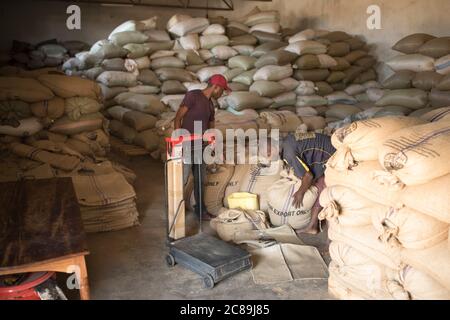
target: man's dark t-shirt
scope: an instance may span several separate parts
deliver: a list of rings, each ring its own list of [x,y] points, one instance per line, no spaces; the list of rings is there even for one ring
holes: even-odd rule
[[[215,119],[214,114],[214,106],[211,100],[206,97],[201,90],[193,90],[186,93],[186,94],[181,104],[186,106],[189,109],[183,118],[182,123],[182,128],[188,130],[192,135],[194,132],[194,121],[200,121],[202,125],[202,135],[209,127],[209,123]]]

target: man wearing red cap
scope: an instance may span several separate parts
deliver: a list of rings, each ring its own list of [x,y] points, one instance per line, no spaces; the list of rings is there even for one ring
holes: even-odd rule
[[[221,97],[224,91],[230,92],[226,79],[222,75],[216,74],[209,79],[207,88],[203,90],[194,90],[187,92],[176,115],[174,122],[174,129],[185,129],[191,134],[199,134],[199,132],[194,132],[194,122],[201,123],[201,135],[207,130],[215,127],[214,107],[212,99],[217,99]],[[202,219],[209,220],[212,216],[208,213],[204,204],[199,205],[200,191],[200,185],[205,178],[206,173],[203,161],[203,152],[204,145],[202,145],[202,150],[195,150],[195,146],[192,149],[191,163],[185,163],[183,170],[184,172],[184,182],[186,185],[191,167],[194,178],[194,194],[196,203],[195,210],[196,214],[200,216],[200,207],[203,214]],[[200,173],[202,178],[199,182]]]

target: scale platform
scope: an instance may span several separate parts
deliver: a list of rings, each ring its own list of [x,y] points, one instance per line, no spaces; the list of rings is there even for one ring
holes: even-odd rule
[[[241,271],[251,268],[251,257],[248,252],[236,246],[230,244],[210,235],[201,233],[194,236],[183,238],[169,244],[169,252],[166,257],[166,261],[169,266],[173,266],[179,264],[202,276],[205,288],[213,288],[216,283]]]

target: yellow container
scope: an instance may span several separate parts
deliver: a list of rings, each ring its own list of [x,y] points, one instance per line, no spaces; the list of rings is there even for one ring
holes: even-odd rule
[[[259,210],[259,204],[257,195],[246,192],[237,192],[229,195],[227,199],[228,200],[229,208],[232,209],[256,210]]]

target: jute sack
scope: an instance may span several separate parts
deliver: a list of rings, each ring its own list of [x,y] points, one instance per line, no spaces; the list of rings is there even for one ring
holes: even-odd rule
[[[238,164],[236,165],[235,165],[233,174],[226,186],[226,187],[223,199],[223,205],[228,208],[228,196],[232,194],[232,193],[239,192],[241,187],[241,184],[248,171],[250,170],[251,166],[252,165],[246,164]]]
[[[404,298],[412,300],[448,300],[450,297],[450,291],[429,275],[421,271],[410,266],[406,266],[398,271],[391,270],[388,274],[387,288],[394,297]]]
[[[124,92],[115,97],[114,101],[118,104],[130,109],[154,115],[159,115],[165,108],[161,101],[159,100],[157,96],[153,95],[136,94],[134,93]]]
[[[364,252],[365,255],[378,263],[392,269],[399,269],[402,265],[402,261],[400,256],[401,250],[398,248],[391,248],[380,242],[377,238],[377,233],[373,226],[346,227],[334,224],[335,223],[330,222],[328,232],[328,236],[331,241],[335,241],[342,242],[361,252]]]
[[[407,207],[395,208],[391,207],[379,211],[372,216],[372,222],[379,235],[379,240],[388,245],[394,247],[413,249],[425,249],[433,246],[447,239],[448,235],[449,225],[413,209]]]
[[[158,78],[155,73],[151,70],[141,70],[138,76],[137,77],[137,81],[138,81],[145,85],[156,86],[160,86],[161,84],[160,80]]]
[[[23,144],[19,143],[12,143],[10,146],[11,150],[15,155],[48,164],[55,168],[70,171],[74,170],[80,163],[80,158],[75,156],[59,154],[50,152]]]
[[[319,196],[317,188],[313,186],[307,190],[304,197],[302,206],[299,208],[295,208],[293,204],[293,194],[300,188],[302,181],[296,177],[292,170],[289,171],[285,170],[280,173],[281,179],[272,184],[269,187],[267,191],[268,195],[268,211],[270,219],[272,225],[277,226],[288,224],[294,229],[300,229],[308,225],[311,220],[311,209],[318,197]]]
[[[350,116],[359,112],[361,112],[361,109],[353,105],[341,104],[335,104],[330,106],[328,110],[326,112],[326,117],[333,118],[341,119],[342,120],[349,116]]]
[[[420,33],[416,33],[407,36],[398,41],[392,48],[392,49],[402,53],[408,54],[412,54],[417,53],[420,47],[428,41],[435,38],[434,36],[428,34]]]
[[[311,54],[317,55],[320,54],[325,54],[327,51],[327,47],[323,44],[319,42],[311,40],[300,40],[302,41],[295,42],[288,45],[284,50],[291,52],[298,55]]]
[[[450,173],[450,163],[448,160],[450,156],[450,150],[448,147],[450,143],[450,122],[442,121],[405,128],[396,132],[388,139],[383,142],[378,151],[379,163],[391,173],[385,175],[391,185],[418,185],[432,180]]]
[[[231,38],[230,41],[229,45],[231,46],[244,45],[249,45],[254,46],[258,43],[258,39],[254,36],[250,34],[246,34],[242,35],[234,37]]]
[[[431,216],[443,222],[450,223],[450,200],[448,196],[448,191],[450,187],[450,175],[445,175],[421,185],[405,187],[399,194],[399,200],[398,202],[416,210]]]
[[[185,67],[185,63],[180,59],[176,57],[170,56],[172,57],[164,57],[155,59],[151,61],[151,68],[154,70],[162,68],[183,68]]]
[[[125,200],[132,199],[136,197],[133,187],[127,182],[122,174],[115,172],[115,173],[93,176],[82,176],[84,175],[73,176],[72,179],[79,204],[85,206],[97,206],[115,204]]]
[[[215,58],[223,60],[227,60],[234,56],[238,55],[238,52],[234,49],[228,46],[223,45],[219,45],[211,49],[211,51]]]
[[[123,115],[127,112],[132,111],[129,109],[125,108],[121,106],[115,106],[108,108],[106,112],[107,115],[112,118],[119,121],[122,121],[123,117]]]
[[[375,173],[380,171],[382,168],[378,161],[362,161],[352,168],[352,170],[339,171],[327,165],[325,173],[325,181],[327,186],[342,185],[350,188],[361,195],[377,203],[394,207],[398,205],[400,197],[403,193],[398,190],[391,190],[386,186],[379,183],[375,180],[376,176]],[[415,207],[408,204],[411,207]]]
[[[427,103],[428,98],[428,94],[424,91],[419,89],[400,89],[396,90],[392,90],[384,94],[381,98],[374,104],[381,107],[391,105],[397,105],[407,107],[413,109],[419,109],[425,107]]]
[[[0,134],[13,136],[18,137],[25,137],[33,135],[41,130],[42,130],[43,126],[39,120],[40,119],[33,117],[23,119],[19,121],[19,126],[15,127],[8,125],[0,125]]]
[[[276,50],[286,46],[288,44],[284,42],[279,41],[281,42],[269,42],[263,43],[254,48],[250,55],[253,57],[259,58],[268,53]]]
[[[404,263],[426,274],[431,277],[448,290],[450,289],[450,251],[447,247],[447,241],[443,241],[435,246],[423,250],[407,249],[403,249],[401,252],[401,258]]]
[[[370,297],[370,299],[393,299],[387,288],[387,283],[389,272],[394,272],[348,245],[342,242],[333,241],[330,245],[330,254],[332,258],[329,268],[332,273],[340,276],[348,287],[357,289],[357,291],[361,291],[365,297]]]
[[[257,70],[255,69],[251,69],[253,70],[246,71],[239,75],[234,78],[232,84],[236,83],[248,86],[249,87],[253,82],[253,77]]]
[[[369,300],[373,299],[373,298],[364,293],[357,288],[350,288],[350,285],[343,279],[342,275],[338,274],[333,268],[329,268],[328,289],[328,294],[332,297],[336,299],[343,300]]]
[[[269,107],[272,108],[278,108],[286,106],[293,106],[295,105],[297,100],[295,92],[286,92],[280,94],[273,97],[273,104]]]
[[[331,221],[335,224],[352,227],[370,225],[372,222],[372,216],[380,212],[387,211],[388,208],[369,200],[347,187],[339,185],[335,185],[326,188],[320,195],[320,203],[323,208],[319,215],[319,220],[327,220]]]
[[[69,98],[77,96],[88,97],[93,99],[100,100],[101,98],[101,90],[99,86],[96,82],[89,80],[76,77],[68,77],[63,75],[51,74],[46,74],[38,77],[38,79],[41,83],[49,88],[58,96],[64,98]]]
[[[441,91],[434,89],[432,89],[429,95],[429,100],[432,107],[438,108],[442,107],[446,107],[450,105],[450,91]]]
[[[450,54],[449,54],[440,58],[435,61],[435,66],[436,72],[443,75],[447,75],[450,74]]]
[[[283,50],[275,50],[277,51],[272,51],[267,53],[260,57],[259,58],[255,63],[255,67],[257,68],[261,68],[267,65],[276,65],[280,66],[288,64],[290,64],[297,56],[296,54]]]
[[[230,165],[218,165],[216,166],[211,166],[207,168],[207,177],[205,185],[204,198],[204,202],[206,206],[207,211],[213,215],[218,215],[219,211],[223,206],[224,197],[226,188],[228,184],[234,173],[234,166]]]
[[[183,69],[177,68],[161,68],[157,70],[155,70],[155,72],[159,78],[160,81],[173,80],[177,80],[181,82],[190,82],[196,80],[196,76],[191,73]]]
[[[393,117],[387,117],[374,119],[370,119],[354,122],[350,125],[342,128],[337,129],[333,135],[332,141],[338,141],[339,145],[334,145],[337,150],[329,160],[327,165],[335,169],[340,171],[349,169],[361,161],[377,160],[378,156],[378,150],[381,146],[382,142],[395,132],[403,128],[425,123],[420,118],[392,116]]]
[[[207,82],[211,76],[215,75],[216,74],[222,74],[228,71],[228,67],[222,66],[213,66],[211,67],[206,67],[201,69],[197,72],[197,76],[200,81],[203,82]]]
[[[420,72],[416,74],[412,81],[412,85],[416,88],[421,89],[427,91],[437,86],[443,77],[444,76],[440,74],[433,71],[423,71],[425,72]]]
[[[155,131],[151,129],[147,130],[145,130],[137,133],[133,141],[133,143],[144,148],[145,149],[150,152],[154,151],[158,149],[159,143],[159,138]]]
[[[229,38],[225,35],[203,35],[201,36],[200,37],[200,45],[202,49],[206,49],[209,50],[217,46],[227,46],[229,43]]]
[[[97,77],[97,81],[109,87],[132,87],[138,84],[136,75],[132,73],[119,71],[105,71]]]
[[[304,70],[309,70],[316,69],[320,68],[320,62],[317,55],[310,54],[306,54],[301,56],[295,61],[294,65],[297,69]]]
[[[257,39],[259,43],[272,42],[279,42],[282,40],[280,34],[276,34],[260,31],[254,31],[250,34],[253,36]]]
[[[260,97],[257,93],[253,92],[233,92],[226,97],[226,102],[228,106],[238,111],[246,109],[260,109],[268,107],[272,104],[272,99],[263,97]]]
[[[129,90],[127,87],[111,87],[111,88],[103,84],[100,84],[101,89],[102,93],[102,96],[105,101],[113,99],[114,97],[123,92],[125,92]]]
[[[418,54],[411,54],[409,55],[402,55],[391,58],[386,63],[391,69],[395,71],[406,70],[417,72],[426,71],[434,71],[434,66],[435,60],[432,58],[424,55]]]
[[[152,115],[144,113],[137,111],[128,111],[130,112],[125,112],[123,115],[122,120],[125,124],[133,128],[137,131],[140,132],[145,130],[154,128],[156,124],[157,120],[157,118]]]
[[[444,108],[439,108],[428,112],[420,116],[420,118],[430,122],[443,121],[450,121],[450,107],[442,107]]]
[[[186,87],[180,82],[176,80],[167,80],[166,82],[165,80],[161,88],[161,92],[164,94],[182,94],[186,92]]]
[[[150,68],[151,64],[150,60],[147,55],[143,57],[135,59],[126,59],[124,64],[126,71],[133,73],[137,73],[140,71],[138,70],[146,69]]]
[[[280,20],[280,16],[278,11],[262,11],[256,12],[258,11],[254,10],[247,15],[243,21],[245,25],[251,27],[259,24],[268,23],[278,22]]]
[[[259,94],[261,96],[271,98],[275,97],[275,96],[285,92],[285,87],[278,83],[274,81],[259,80],[254,82],[253,83],[248,90],[251,92],[255,92]]]
[[[183,20],[177,23],[172,25],[168,30],[170,33],[174,34],[179,37],[185,36],[186,34],[193,33],[200,33],[204,31],[209,25],[209,23],[208,19],[204,18],[191,18],[189,19]]]
[[[57,119],[63,116],[65,108],[65,103],[64,99],[57,97],[52,98],[54,99],[49,100],[45,100],[38,102],[30,104],[30,109],[34,116],[52,121]]]
[[[254,230],[261,230],[269,228],[265,213],[261,211],[257,211],[234,209],[224,209],[217,212],[219,213],[217,217],[211,220],[210,224],[212,229],[216,230],[220,238],[225,241],[236,241],[236,234]]]
[[[396,72],[391,76],[386,79],[382,82],[383,87],[387,89],[404,89],[411,88],[412,84],[412,82],[416,74],[415,72],[408,70],[401,70]]]
[[[139,31],[121,31],[123,32],[118,32],[113,34],[109,36],[109,40],[116,45],[121,46],[121,47],[129,43],[143,43],[147,41],[148,41],[148,36],[147,36],[143,33]]]
[[[288,64],[289,65],[279,66],[267,65],[257,70],[253,77],[254,82],[255,81],[260,80],[277,81],[281,80],[285,78],[289,78],[293,73],[293,71],[292,67]]]
[[[29,78],[7,77],[0,77],[0,100],[20,100],[31,103],[52,99],[54,96],[53,92],[46,86],[45,86],[38,81],[34,79]]]
[[[99,40],[92,46],[88,54],[85,55],[84,60],[88,60],[83,64],[94,65],[96,61],[99,62],[105,59],[120,58],[125,56],[128,51],[124,48],[113,43],[108,40]]]
[[[317,82],[321,81],[325,81],[329,76],[331,72],[327,69],[314,69],[312,70],[296,70],[294,74],[294,78],[299,81],[305,80]]]
[[[282,132],[294,132],[302,123],[301,119],[294,113],[289,111],[272,111],[270,112],[261,112],[260,117],[267,123],[268,123],[271,129],[278,129]]]
[[[153,86],[139,85],[137,86],[128,88],[128,91],[133,93],[142,94],[157,94],[161,91],[159,87]]]
[[[105,119],[102,114],[97,112],[81,116],[78,120],[74,121],[69,118],[65,116],[55,121],[50,128],[49,131],[66,135],[72,135],[80,133],[86,131],[91,131],[102,128],[105,124]]]
[[[301,116],[300,118],[303,123],[307,126],[308,131],[314,131],[318,130],[323,129],[326,127],[326,123],[324,118],[320,116]]]
[[[450,91],[450,73],[443,78],[442,79],[436,87],[436,89],[443,91]]]
[[[78,96],[78,97],[67,98],[65,101],[65,114],[72,120],[78,120],[83,115],[97,112],[101,110],[103,106],[97,100],[87,97]]]
[[[418,53],[427,56],[435,58],[439,58],[446,55],[450,53],[450,38],[448,37],[442,37],[440,38],[435,38],[430,40],[425,43],[418,49]]]
[[[269,164],[270,165],[264,166],[260,164],[252,165],[249,171],[245,175],[241,183],[241,186],[239,191],[252,193],[258,195],[261,210],[266,212],[268,209],[268,188],[281,178],[280,172],[282,171],[283,163],[280,159],[279,161],[274,161]]]
[[[124,141],[126,143],[130,144],[134,143],[137,133],[137,131],[132,128],[125,125],[121,122],[116,120],[111,120],[109,126],[109,130],[112,135],[117,137]]]

